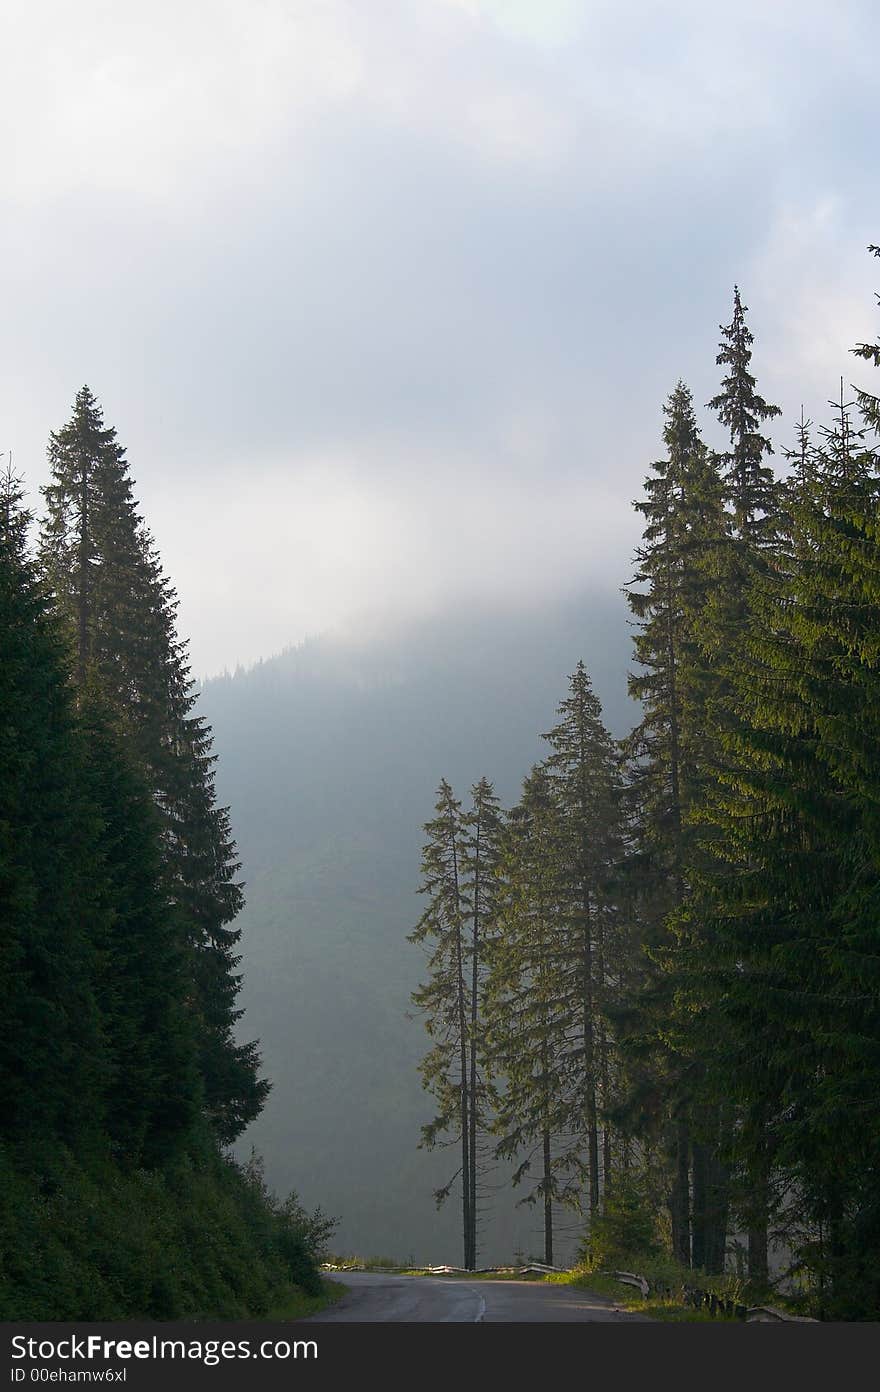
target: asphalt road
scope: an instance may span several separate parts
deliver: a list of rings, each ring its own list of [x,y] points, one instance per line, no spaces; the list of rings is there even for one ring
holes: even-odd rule
[[[311,1322],[594,1322],[641,1321],[642,1317],[619,1309],[612,1301],[574,1287],[543,1283],[483,1279],[414,1277],[368,1272],[347,1272],[337,1277],[350,1289],[341,1301],[307,1321]]]

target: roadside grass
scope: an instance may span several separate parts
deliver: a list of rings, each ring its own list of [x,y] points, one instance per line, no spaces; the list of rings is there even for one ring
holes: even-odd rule
[[[719,1301],[745,1307],[768,1305],[792,1315],[803,1314],[803,1300],[775,1289],[761,1288],[734,1274],[714,1275],[682,1267],[667,1255],[630,1254],[608,1263],[617,1269],[641,1274],[647,1278],[651,1288],[646,1298],[636,1287],[619,1280],[603,1266],[595,1270],[590,1262],[583,1263],[567,1272],[549,1275],[548,1280],[562,1284],[571,1284],[612,1299],[622,1308],[644,1314],[650,1319],[669,1322],[741,1322],[735,1313],[719,1308],[714,1315],[705,1307],[695,1308],[685,1297],[685,1290],[692,1287],[715,1295]]]
[[[677,1300],[655,1297],[644,1298],[637,1289],[606,1274],[575,1269],[567,1272],[549,1275],[546,1279],[553,1284],[571,1285],[612,1300],[622,1309],[643,1315],[652,1321],[667,1322],[718,1322],[718,1317],[713,1317],[708,1311],[695,1309]]]
[[[636,1287],[619,1280],[609,1273],[581,1265],[567,1271],[523,1274],[511,1268],[494,1271],[433,1271],[426,1267],[401,1263],[389,1257],[356,1257],[336,1258],[341,1275],[347,1270],[378,1271],[423,1278],[532,1284],[546,1283],[575,1286],[596,1295],[613,1301],[619,1308],[657,1322],[739,1322],[734,1315],[719,1311],[713,1316],[707,1308],[696,1308],[679,1295],[664,1293],[693,1283],[724,1298],[747,1304],[771,1303],[792,1313],[798,1313],[797,1303],[775,1292],[756,1292],[734,1275],[712,1277],[680,1267],[670,1257],[631,1256],[620,1261],[621,1268],[642,1273],[665,1292],[643,1296]],[[301,1318],[313,1310],[307,1307],[302,1314],[274,1316],[285,1318]],[[338,1299],[345,1288],[334,1282],[336,1290],[330,1299]],[[322,1308],[326,1301],[319,1297],[315,1308]]]
[[[306,1318],[341,1300],[349,1289],[340,1282],[324,1278],[322,1282],[322,1292],[317,1295],[308,1295],[298,1287],[291,1287],[286,1298],[270,1309],[265,1318],[270,1321],[287,1322]]]

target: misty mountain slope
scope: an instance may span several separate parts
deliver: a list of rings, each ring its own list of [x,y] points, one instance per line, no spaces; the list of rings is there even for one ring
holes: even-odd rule
[[[482,773],[493,779],[506,806],[516,799],[522,776],[544,752],[539,732],[550,727],[577,659],[584,657],[615,734],[627,729],[631,709],[624,690],[630,642],[623,601],[613,594],[515,617],[483,614],[436,618],[417,629],[365,641],[314,640],[250,669],[206,683],[200,708],[215,728],[221,798],[230,804],[247,886],[247,906],[241,921],[246,1036],[259,1035],[273,1090],[265,1110],[243,1140],[264,1153],[270,1183],[343,1217],[337,1247],[441,1261],[460,1257],[456,1201],[436,1213],[431,1192],[456,1169],[451,1153],[418,1151],[419,1128],[432,1114],[415,1068],[427,1043],[422,1021],[410,1018],[410,993],[419,980],[423,954],[405,940],[423,908],[417,891],[423,823],[432,815],[436,786],[445,775],[462,798]],[[504,1191],[495,1201],[482,1246],[484,1257],[508,1258],[517,1244],[529,1250],[536,1220]]]

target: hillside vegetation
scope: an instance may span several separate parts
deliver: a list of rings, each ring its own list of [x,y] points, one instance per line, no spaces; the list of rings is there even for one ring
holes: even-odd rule
[[[90,390],[81,390],[70,422],[50,438],[51,479],[35,557],[21,482],[9,469],[0,483],[0,973],[4,1006],[0,1059],[0,1313],[7,1320],[260,1315],[298,1290],[318,1293],[317,1254],[332,1224],[272,1198],[254,1164],[242,1171],[225,1151],[259,1111],[268,1092],[255,1042],[235,1037],[241,1020],[236,923],[243,897],[227,812],[215,799],[211,730],[194,710],[195,696],[175,624],[176,601],[134,500],[124,454]]]

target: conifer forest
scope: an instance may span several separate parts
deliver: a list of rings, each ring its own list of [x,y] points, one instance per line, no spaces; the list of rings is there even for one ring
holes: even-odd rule
[[[540,1216],[541,1261],[553,1267],[558,1231],[579,1232],[581,1262],[671,1263],[710,1276],[735,1271],[756,1296],[782,1285],[821,1319],[870,1319],[880,1307],[880,1125],[880,986],[876,968],[880,917],[880,404],[868,369],[880,367],[880,343],[854,344],[862,385],[841,384],[821,423],[801,418],[790,441],[773,446],[769,432],[779,409],[759,393],[747,307],[737,287],[718,348],[719,391],[707,404],[730,439],[723,452],[706,446],[691,390],[679,379],[662,407],[662,446],[634,503],[643,529],[626,592],[632,638],[629,689],[639,720],[623,739],[611,737],[585,663],[577,659],[516,805],[504,809],[485,769],[461,797],[444,777],[423,836],[421,916],[408,937],[425,957],[413,1004],[430,1037],[419,1071],[434,1110],[420,1143],[455,1157],[435,1201],[459,1207],[463,1269],[478,1268],[486,1196],[501,1183]],[[314,1295],[335,1220],[269,1190],[258,1154],[243,1163],[230,1148],[262,1110],[271,1085],[239,1008],[242,887],[228,809],[217,802],[213,732],[200,713],[172,587],[136,499],[125,451],[88,386],[48,442],[49,478],[38,517],[26,506],[24,481],[7,459],[0,497],[3,980],[0,1310],[5,1318],[264,1315],[294,1289]]]
[[[43,1328],[51,1352],[13,1355],[11,1383],[126,1380],[129,1388],[213,1385],[282,1386],[318,1345],[336,1386],[347,1353],[356,1378],[512,1370],[521,1385],[573,1375],[648,1388],[668,1367],[715,1390],[717,1354],[701,1357],[698,1323],[736,1325],[729,1342],[767,1366],[758,1323],[797,1323],[785,1350],[865,1339],[880,1321],[880,203],[876,143],[880,0],[739,0],[250,0],[6,0],[0,22],[0,1324]],[[141,1324],[191,1327],[193,1347],[220,1334],[238,1350],[215,1359],[118,1353]],[[628,1379],[620,1354],[637,1358],[659,1323],[679,1323],[686,1351]],[[107,1324],[117,1353],[60,1354],[56,1337]],[[609,1344],[569,1329],[574,1351],[546,1325],[616,1324]],[[289,1352],[238,1367],[268,1329]],[[375,1324],[436,1326],[430,1335],[339,1333]]]
[[[452,1147],[451,1179],[436,1199],[460,1204],[463,1266],[478,1266],[480,1214],[505,1160],[515,1189],[542,1217],[544,1263],[554,1264],[554,1225],[580,1217],[585,1259],[592,1251],[630,1267],[665,1252],[679,1267],[719,1275],[735,1265],[757,1293],[781,1275],[799,1289],[804,1307],[825,1318],[873,1318],[880,1307],[880,994],[877,968],[880,921],[880,399],[866,369],[852,391],[842,377],[821,423],[802,418],[772,467],[771,422],[781,413],[758,390],[747,307],[737,287],[718,350],[719,391],[707,404],[730,438],[723,453],[707,448],[691,390],[679,379],[663,406],[662,447],[634,504],[644,525],[626,594],[632,625],[630,693],[638,704],[639,722],[622,741],[611,738],[585,664],[578,661],[516,805],[503,811],[485,771],[462,797],[443,778],[425,835],[421,888],[426,908],[409,939],[425,948],[423,983],[413,997],[430,1036],[420,1073],[436,1108],[421,1143]],[[861,365],[880,367],[879,341],[853,346]]]
[[[226,809],[216,802],[211,730],[199,714],[185,646],[177,631],[175,594],[135,500],[124,450],[89,387],[80,389],[68,421],[49,437],[50,475],[38,528],[24,504],[23,482],[7,459],[0,487],[0,869],[4,1022],[0,1040],[0,1316],[4,1319],[114,1319],[260,1315],[283,1303],[291,1289],[318,1292],[317,1256],[334,1225],[319,1212],[307,1215],[294,1194],[281,1201],[265,1185],[258,1156],[250,1165],[236,1164],[224,1151],[260,1110],[268,1090],[256,1042],[237,1042],[239,868]]]

